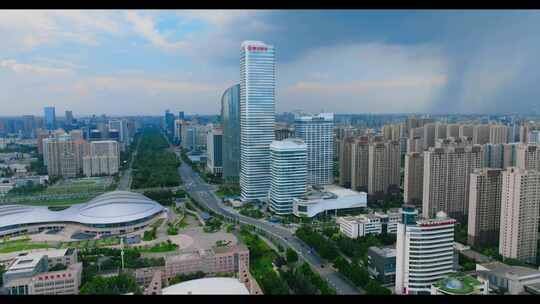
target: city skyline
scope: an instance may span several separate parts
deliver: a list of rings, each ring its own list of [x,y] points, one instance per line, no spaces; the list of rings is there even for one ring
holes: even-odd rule
[[[118,115],[158,115],[164,109],[182,109],[188,113],[219,114],[218,100],[225,89],[238,82],[238,44],[249,39],[266,41],[281,50],[276,55],[276,111],[281,112],[301,109],[312,112],[359,113],[414,112],[437,113],[486,113],[495,110],[499,112],[538,113],[533,101],[540,91],[533,84],[538,75],[534,56],[540,47],[540,39],[527,31],[540,23],[540,15],[533,11],[328,11],[206,10],[183,11],[2,11],[0,26],[5,46],[0,53],[0,80],[5,94],[0,99],[6,105],[1,115],[39,114],[45,105],[55,106],[59,114],[68,109],[83,116],[96,112]]]

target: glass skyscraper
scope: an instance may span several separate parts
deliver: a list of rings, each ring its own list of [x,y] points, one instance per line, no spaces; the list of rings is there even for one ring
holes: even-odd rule
[[[275,58],[274,47],[259,41],[244,41],[241,46],[240,89],[240,123],[241,127],[240,146],[241,163],[239,180],[242,200],[246,201],[259,200],[266,201],[268,193],[270,180],[270,145],[274,138],[275,108]]]
[[[334,113],[323,113],[316,115],[300,115],[295,118],[295,136],[302,139],[307,144],[308,154],[308,183],[312,185],[328,185],[333,183],[333,137],[334,117]]]
[[[55,111],[55,107],[45,107],[44,110],[44,115],[46,128],[49,130],[55,130],[56,128],[56,122]]]
[[[240,84],[236,84],[225,91],[222,97],[221,115],[223,132],[223,158],[223,177],[226,183],[239,183],[240,163]]]

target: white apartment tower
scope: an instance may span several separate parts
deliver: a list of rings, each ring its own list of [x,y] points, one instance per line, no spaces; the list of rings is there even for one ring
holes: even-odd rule
[[[431,285],[454,271],[454,226],[456,221],[450,218],[442,211],[438,212],[435,218],[431,219],[423,219],[414,221],[415,210],[410,206],[404,206],[402,220],[398,225],[397,231],[396,252],[396,271],[395,294],[429,294]]]
[[[528,170],[520,168],[510,167],[502,173],[501,213],[500,218],[499,252],[503,257],[517,259],[527,262],[536,263],[540,198],[540,172],[533,170]]]
[[[333,183],[333,137],[334,113],[321,113],[317,115],[303,115],[295,117],[295,137],[302,139],[306,143],[308,151],[308,183],[312,185],[327,185]]]
[[[275,58],[274,47],[259,41],[244,41],[241,45],[240,80],[240,174],[239,178],[241,191],[241,196],[244,201],[257,200],[266,200],[270,183],[270,145],[274,138],[275,110]]]
[[[83,172],[85,176],[113,175],[119,173],[120,157],[120,148],[117,141],[109,140],[107,141],[95,141],[90,143],[90,149],[89,154],[83,157]]]
[[[307,189],[307,146],[301,139],[289,138],[282,141],[273,141],[270,146],[270,188],[269,195],[270,209],[278,214],[290,214],[293,210],[293,198],[298,198],[305,194]]]

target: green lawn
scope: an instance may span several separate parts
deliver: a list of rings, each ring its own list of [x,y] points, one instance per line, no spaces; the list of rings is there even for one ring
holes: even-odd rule
[[[152,253],[165,252],[173,251],[177,249],[178,245],[177,245],[173,243],[164,242],[153,246],[149,248],[143,248],[138,250],[141,252],[148,252]]]
[[[22,239],[20,240],[16,240],[0,243],[0,253],[8,253],[26,250],[46,248],[53,248],[54,246],[44,243],[39,243],[31,242],[30,239]]]

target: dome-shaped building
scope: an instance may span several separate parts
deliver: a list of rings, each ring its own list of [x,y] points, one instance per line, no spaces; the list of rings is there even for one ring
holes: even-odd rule
[[[139,230],[147,226],[157,219],[165,210],[163,206],[141,194],[125,191],[114,191],[99,195],[86,203],[73,205],[63,210],[53,211],[45,206],[11,205],[0,205],[0,237],[28,233],[34,233],[49,229],[55,229],[64,228],[68,225],[75,225],[81,232],[108,235],[123,234]]]

